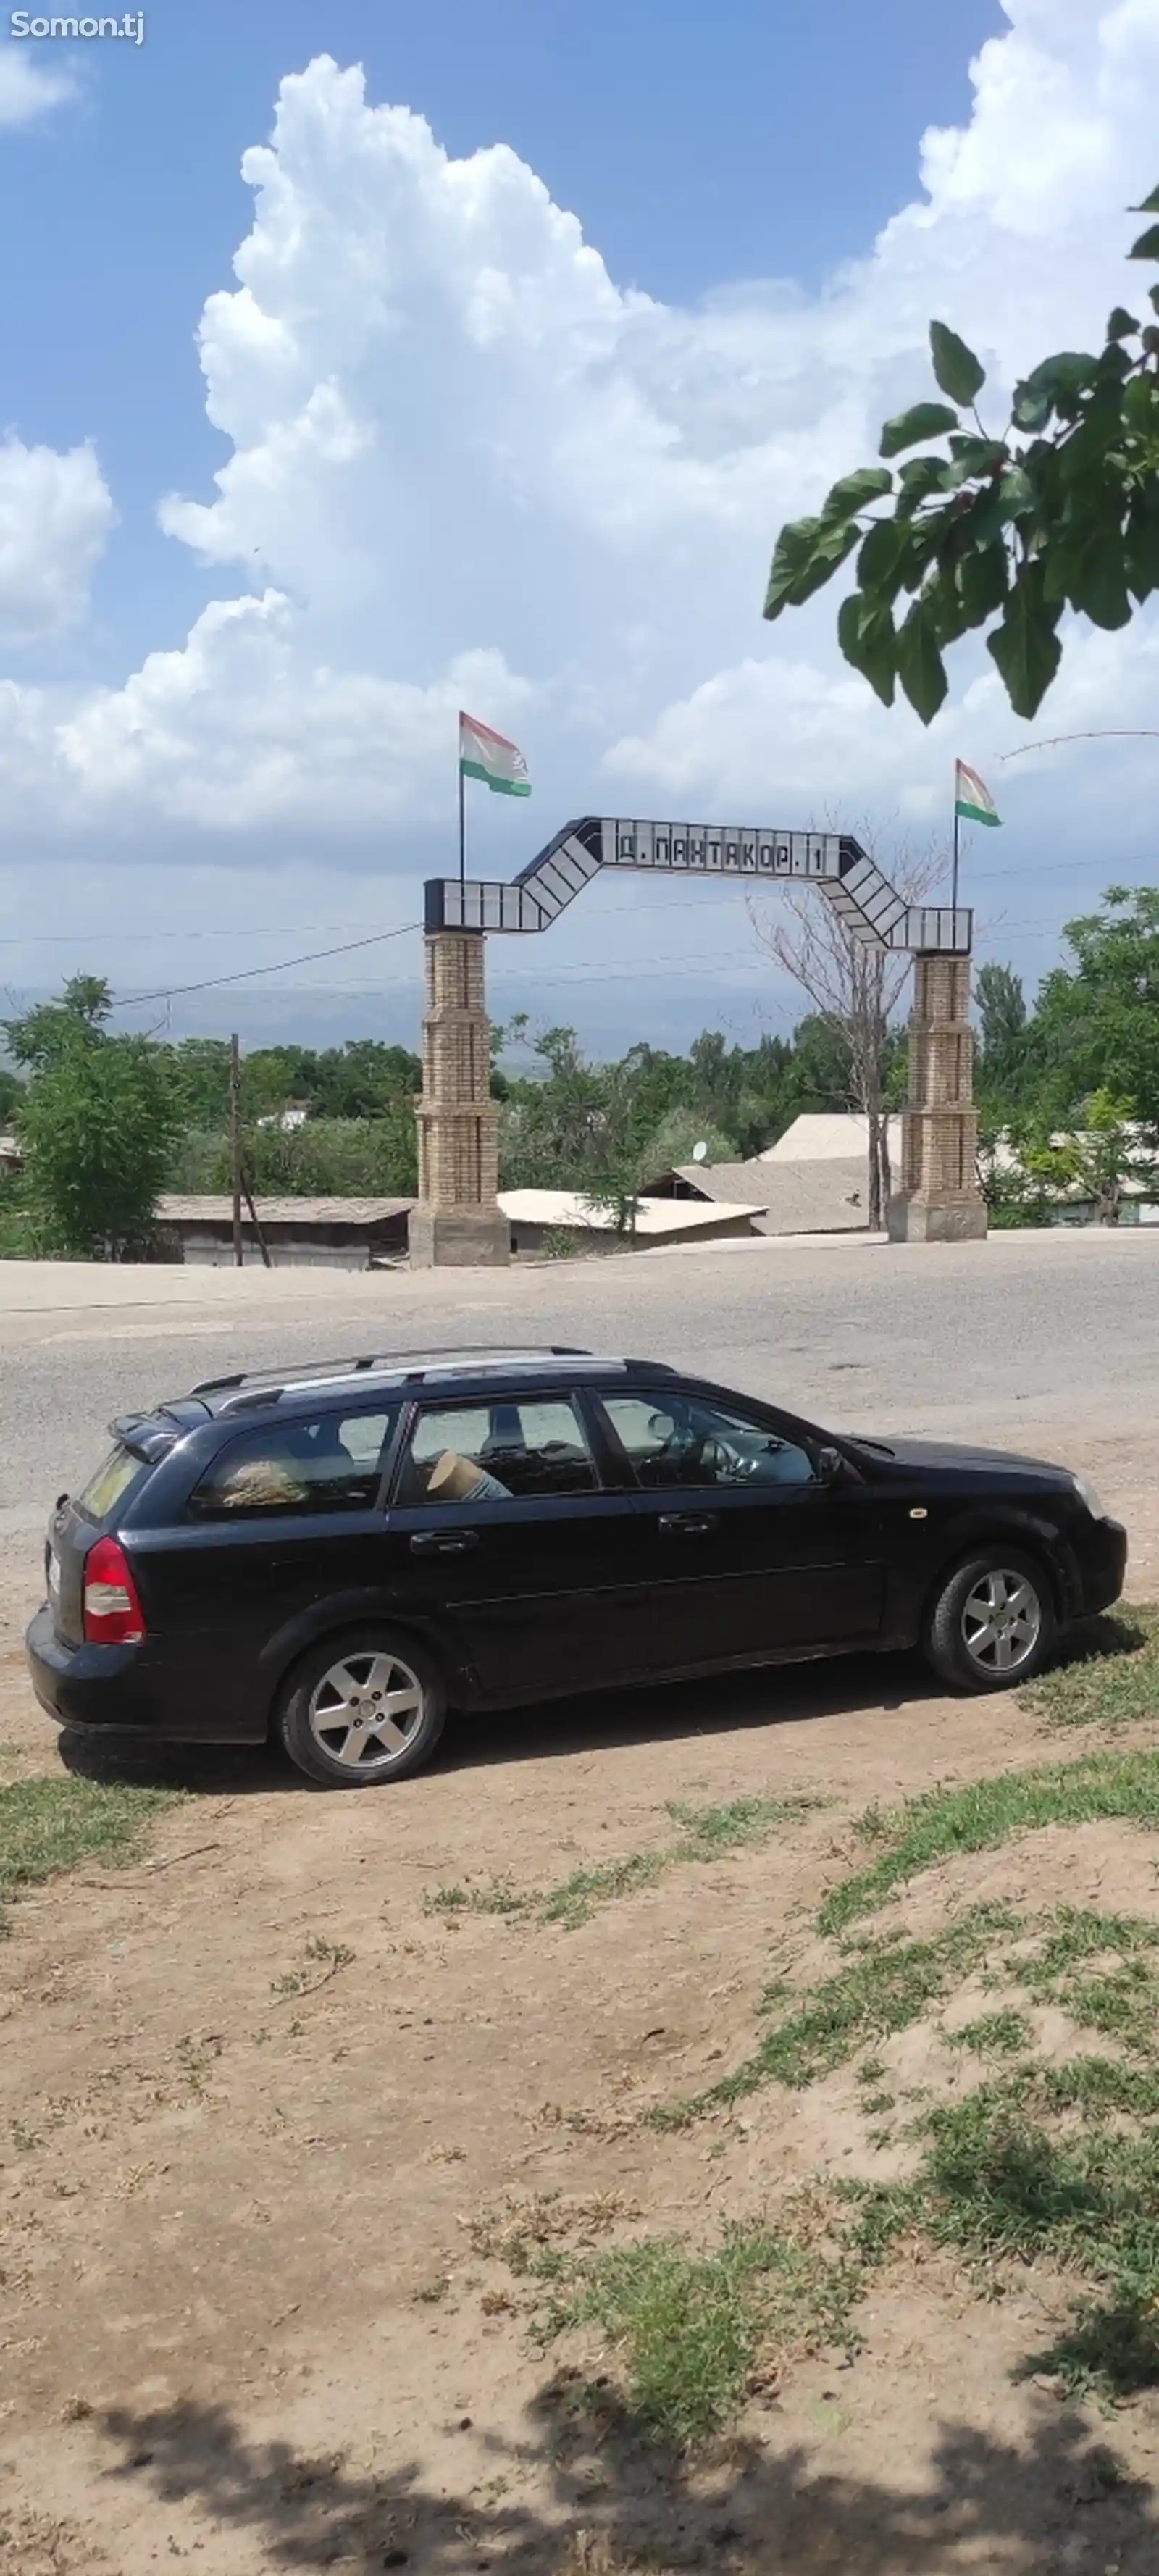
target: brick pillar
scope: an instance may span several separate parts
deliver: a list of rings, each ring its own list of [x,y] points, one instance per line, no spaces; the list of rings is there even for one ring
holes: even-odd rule
[[[423,1088],[417,1110],[419,1197],[409,1223],[410,1260],[413,1266],[506,1264],[510,1256],[510,1230],[497,1205],[497,1109],[490,1096],[489,1024],[484,1006],[484,936],[475,932],[443,931],[425,936],[426,1009],[423,1022]]]
[[[969,1021],[970,960],[923,952],[915,957],[913,1007],[909,1024],[909,1101],[903,1116],[901,1175],[887,1215],[890,1238],[896,1241],[958,1241],[985,1238],[988,1219],[976,1178],[977,1117],[973,1102],[973,1036]]]

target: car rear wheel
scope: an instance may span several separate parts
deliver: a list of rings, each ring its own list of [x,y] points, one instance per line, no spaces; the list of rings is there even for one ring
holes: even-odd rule
[[[1057,1622],[1048,1579],[1034,1561],[1001,1544],[979,1550],[950,1573],[932,1607],[925,1639],[926,1659],[940,1677],[957,1689],[974,1693],[1006,1689],[1026,1681],[1041,1667],[1055,1639]]]
[[[432,1658],[416,1643],[382,1628],[364,1627],[330,1636],[303,1658],[288,1677],[275,1722],[282,1745],[296,1766],[313,1780],[336,1788],[361,1788],[387,1784],[419,1770],[432,1755],[445,1725],[446,1703],[442,1678]]]

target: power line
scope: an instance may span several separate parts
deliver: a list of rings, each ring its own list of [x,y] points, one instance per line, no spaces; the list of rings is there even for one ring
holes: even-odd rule
[[[415,922],[304,955],[176,987],[166,988],[143,994],[114,997],[116,1007],[125,1008],[174,999],[186,995],[237,983],[242,980],[283,972],[290,968],[385,942],[421,929],[422,923]]]

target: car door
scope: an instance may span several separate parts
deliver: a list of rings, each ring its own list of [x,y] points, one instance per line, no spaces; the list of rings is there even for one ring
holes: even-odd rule
[[[634,1573],[650,1605],[636,1638],[641,1674],[850,1646],[878,1635],[882,1619],[885,1575],[880,1517],[873,1491],[851,1468],[840,1476],[826,1471],[819,1446],[767,1409],[727,1404],[682,1389],[631,1388],[598,1397],[610,1440],[620,1448],[636,1475]]]
[[[485,1698],[503,1702],[594,1687],[633,1668],[625,1631],[633,1626],[623,1584],[627,1542],[635,1535],[634,1498],[626,1473],[618,1487],[603,1476],[579,1401],[555,1386],[448,1402],[445,1396],[418,1401],[403,1438],[386,1512],[384,1543],[390,1586],[431,1631],[452,1630]]]

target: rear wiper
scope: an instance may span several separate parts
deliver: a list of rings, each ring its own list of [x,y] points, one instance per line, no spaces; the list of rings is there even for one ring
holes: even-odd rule
[[[883,1441],[862,1435],[853,1435],[857,1446],[874,1451],[889,1458],[894,1458],[896,1454],[895,1450]]]

